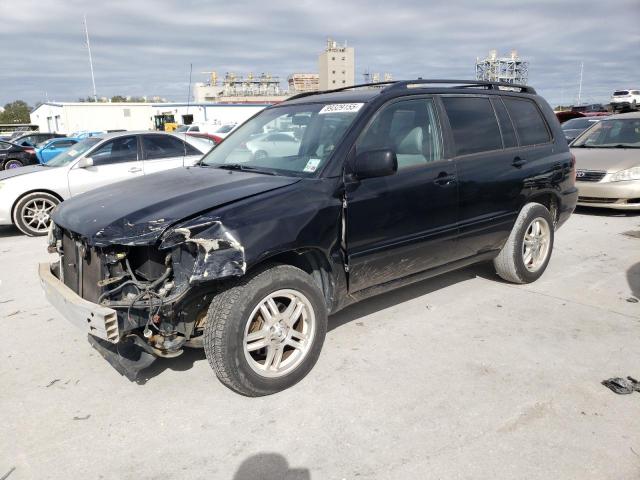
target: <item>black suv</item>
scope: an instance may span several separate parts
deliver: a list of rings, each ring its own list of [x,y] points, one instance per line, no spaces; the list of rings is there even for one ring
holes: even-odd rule
[[[297,96],[259,112],[203,157],[200,166],[176,169],[101,188],[63,202],[54,213],[48,248],[61,254],[60,262],[41,264],[39,274],[48,298],[64,315],[89,333],[89,340],[113,366],[132,380],[157,357],[175,357],[186,347],[203,347],[212,367],[223,384],[246,396],[271,394],[295,384],[309,372],[319,356],[327,328],[327,316],[358,300],[477,262],[492,261],[500,277],[514,283],[533,282],[543,274],[551,256],[555,230],[570,217],[577,200],[574,163],[560,126],[548,104],[528,86],[467,81],[417,80],[368,85]]]

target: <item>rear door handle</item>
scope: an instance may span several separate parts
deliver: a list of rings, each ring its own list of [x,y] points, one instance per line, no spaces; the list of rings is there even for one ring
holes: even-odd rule
[[[456,179],[455,175],[448,174],[447,172],[441,172],[436,178],[433,182],[435,184],[439,186],[447,186],[452,184],[455,183]]]
[[[518,156],[517,156],[513,159],[512,166],[519,168],[526,164],[527,162],[527,160]]]
[[[142,171],[142,168],[138,167],[133,167],[128,170],[131,173],[137,173]]]

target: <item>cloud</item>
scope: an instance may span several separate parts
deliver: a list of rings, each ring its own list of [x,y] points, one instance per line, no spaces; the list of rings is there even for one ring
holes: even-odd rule
[[[21,97],[31,103],[44,100],[74,100],[91,94],[91,83],[81,16],[86,13],[90,31],[98,95],[161,95],[177,101],[186,100],[189,64],[193,64],[193,81],[205,80],[204,71],[271,73],[284,80],[292,72],[317,71],[317,55],[322,51],[327,35],[356,47],[356,78],[361,81],[364,70],[394,73],[394,78],[473,78],[475,58],[485,56],[493,47],[506,55],[513,47],[530,63],[529,82],[553,104],[572,101],[577,93],[580,62],[584,62],[583,101],[605,101],[615,88],[635,86],[640,82],[640,4],[635,0],[597,2],[540,0],[535,2],[510,1],[388,1],[384,2],[323,0],[214,2],[201,0],[150,0],[93,2],[84,0],[1,0],[0,9],[3,26],[0,36],[3,54],[0,75],[0,105]]]

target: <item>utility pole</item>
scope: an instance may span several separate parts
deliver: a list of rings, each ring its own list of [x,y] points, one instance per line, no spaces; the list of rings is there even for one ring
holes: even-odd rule
[[[93,92],[94,102],[97,102],[97,95],[95,82],[91,51],[87,24],[86,17],[86,13],[84,16],[84,23],[86,39],[86,43],[88,51],[92,83],[93,88]]]
[[[579,83],[578,100],[577,104],[580,105],[581,103],[582,81],[583,83],[583,70],[584,62],[581,62],[580,71]]]

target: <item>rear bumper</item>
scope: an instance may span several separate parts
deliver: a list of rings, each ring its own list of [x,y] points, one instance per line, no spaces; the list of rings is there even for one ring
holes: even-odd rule
[[[39,263],[39,276],[46,298],[67,320],[85,332],[112,343],[117,343],[120,337],[118,326],[117,314],[115,310],[98,305],[83,299],[67,286],[57,277],[52,273],[50,263]]]
[[[578,195],[578,190],[575,188],[571,188],[573,189],[563,192],[559,207],[557,224],[556,225],[556,229],[563,225],[569,218],[575,209],[577,203]]]
[[[608,208],[622,210],[640,210],[640,181],[634,181],[612,182],[578,182],[579,195],[578,200],[578,205],[591,207]]]

